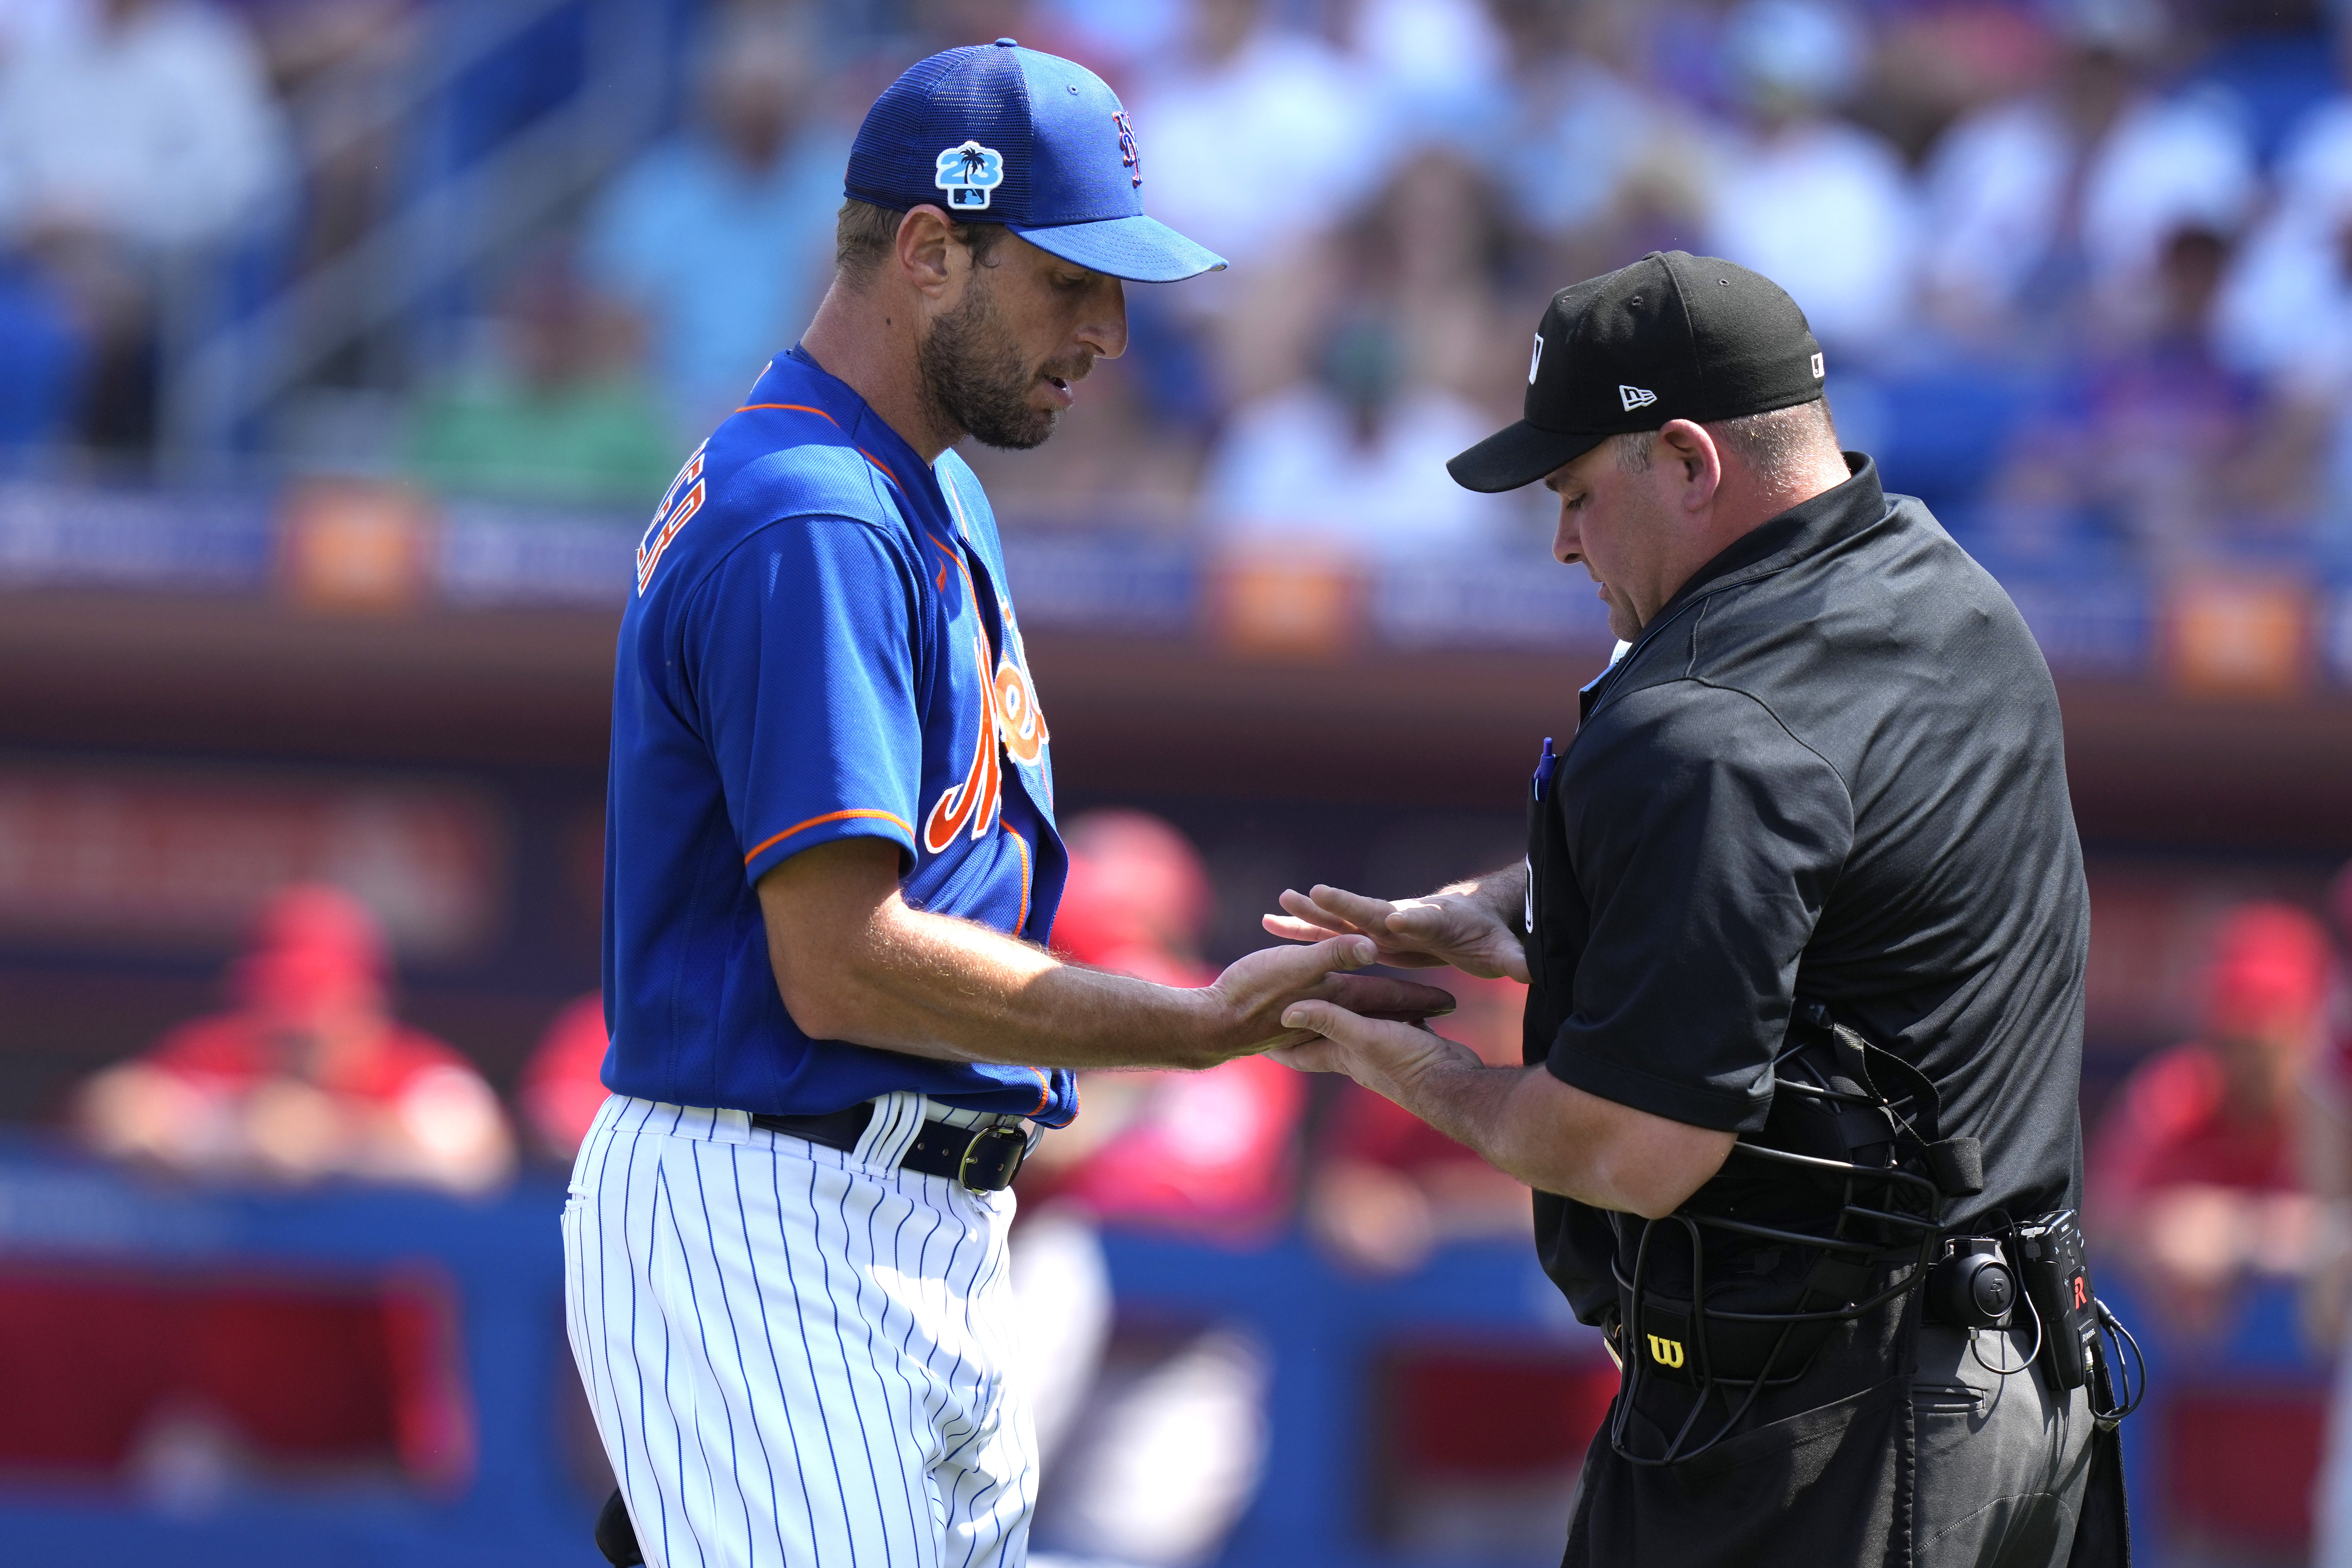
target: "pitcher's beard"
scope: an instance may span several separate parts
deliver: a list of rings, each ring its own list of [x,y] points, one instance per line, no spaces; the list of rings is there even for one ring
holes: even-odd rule
[[[1056,429],[1062,409],[1034,407],[1028,400],[1037,378],[998,320],[988,286],[976,276],[961,302],[936,320],[918,347],[918,365],[926,395],[941,430],[962,430],[990,447],[1024,450],[1042,445]]]

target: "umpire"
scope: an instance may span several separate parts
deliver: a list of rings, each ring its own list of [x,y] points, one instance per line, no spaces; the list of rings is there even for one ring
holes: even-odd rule
[[[1451,461],[1458,483],[1486,492],[1541,481],[1560,498],[1554,556],[1597,579],[1622,655],[1581,693],[1575,738],[1557,758],[1545,741],[1531,790],[1525,863],[1398,904],[1326,887],[1286,895],[1268,929],[1301,940],[1360,930],[1390,960],[1528,979],[1524,1069],[1496,1069],[1428,1031],[1301,1002],[1283,1020],[1325,1037],[1281,1054],[1300,1068],[1346,1071],[1531,1184],[1539,1257],[1582,1321],[1605,1329],[1626,1376],[1585,1464],[1567,1563],[2043,1564],[2126,1562],[2121,1477],[2088,1314],[2055,1310],[2088,1300],[2071,1219],[2082,1184],[2078,1093],[2088,902],[2065,780],[2060,712],[2046,665],[2011,600],[1914,499],[1887,496],[1868,457],[1841,452],[1825,400],[1823,355],[1794,301],[1755,272],[1677,250],[1569,288],[1552,299],[1534,342],[1523,418]]]

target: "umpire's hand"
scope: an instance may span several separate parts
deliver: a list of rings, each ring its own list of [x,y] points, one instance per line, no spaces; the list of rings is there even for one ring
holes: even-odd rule
[[[1328,938],[1307,946],[1270,948],[1248,954],[1227,967],[1204,992],[1228,1016],[1223,1033],[1233,1047],[1226,1054],[1240,1055],[1307,1043],[1320,1037],[1314,1030],[1286,1027],[1282,1022],[1286,1011],[1307,1002],[1328,1004],[1360,1017],[1415,1021],[1453,1012],[1455,999],[1443,990],[1398,978],[1346,973],[1373,963],[1380,954],[1374,942],[1359,935]]]
[[[1449,965],[1474,976],[1529,981],[1529,973],[1521,940],[1499,910],[1496,896],[1515,889],[1486,886],[1488,878],[1415,899],[1389,901],[1318,883],[1307,895],[1286,889],[1279,900],[1286,914],[1264,916],[1264,928],[1272,934],[1298,942],[1318,942],[1336,934],[1362,934],[1377,943],[1379,962],[1397,968]]]
[[[1345,1073],[1360,1084],[1410,1109],[1422,1081],[1433,1071],[1449,1068],[1483,1074],[1513,1069],[1490,1069],[1471,1047],[1440,1036],[1417,1023],[1370,1017],[1330,1004],[1307,1001],[1287,1009],[1282,1021],[1307,1037],[1307,1043],[1272,1051],[1273,1058],[1299,1071]]]

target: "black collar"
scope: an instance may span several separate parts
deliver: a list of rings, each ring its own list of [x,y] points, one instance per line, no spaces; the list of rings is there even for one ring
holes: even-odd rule
[[[1851,475],[1847,480],[1788,510],[1743,535],[1697,570],[1667,602],[1650,624],[1654,628],[1696,597],[1760,578],[1817,552],[1879,521],[1886,514],[1883,489],[1873,460],[1865,453],[1843,453]]]
[[[1851,475],[1847,480],[1779,514],[1737,540],[1696,572],[1647,624],[1631,649],[1580,691],[1580,725],[1615,683],[1613,678],[1633,662],[1643,647],[1682,611],[1706,595],[1764,577],[1874,524],[1885,515],[1885,495],[1874,462],[1865,453],[1843,453]]]

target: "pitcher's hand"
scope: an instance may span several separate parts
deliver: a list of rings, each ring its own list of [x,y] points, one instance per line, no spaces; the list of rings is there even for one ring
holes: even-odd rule
[[[1375,962],[1376,945],[1360,935],[1335,936],[1305,947],[1273,947],[1246,955],[1225,969],[1202,994],[1222,1011],[1221,1054],[1229,1057],[1303,1043],[1319,1037],[1311,1030],[1288,1027],[1281,1021],[1286,1011],[1302,1003],[1327,1004],[1366,1017],[1413,1021],[1454,1011],[1454,998],[1440,989],[1397,978],[1346,973]]]
[[[1306,895],[1286,889],[1279,898],[1286,914],[1265,916],[1262,924],[1270,933],[1297,942],[1318,942],[1335,935],[1361,934],[1375,942],[1380,963],[1397,967],[1453,966],[1470,975],[1489,978],[1503,976],[1525,983],[1530,978],[1521,939],[1478,891],[1451,889],[1420,898],[1390,902],[1318,883]]]

